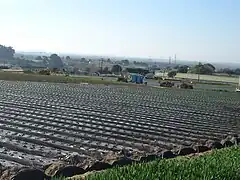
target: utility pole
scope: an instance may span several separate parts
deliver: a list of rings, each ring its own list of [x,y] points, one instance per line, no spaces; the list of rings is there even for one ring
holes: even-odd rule
[[[198,76],[198,82],[200,82],[200,67],[201,63],[199,61],[198,66],[198,70],[197,68]]]
[[[100,70],[101,68],[101,74],[103,71],[103,58],[101,58],[101,65]]]
[[[103,70],[103,58],[102,58],[100,59],[99,60],[99,67],[101,74]]]
[[[171,55],[169,58],[169,64],[171,64]]]

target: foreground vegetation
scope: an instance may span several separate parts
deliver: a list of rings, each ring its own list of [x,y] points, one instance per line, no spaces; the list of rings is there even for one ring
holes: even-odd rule
[[[82,83],[101,84],[120,84],[120,83],[116,81],[106,80],[102,80],[101,78],[97,77],[88,77],[90,76],[82,77],[73,77],[61,75],[48,75],[30,74],[23,74],[7,72],[0,72],[0,80],[17,81],[25,81],[44,82],[65,83]]]
[[[15,81],[24,81],[41,82],[62,83],[77,83],[75,84],[84,83],[95,84],[116,85],[122,85],[133,86],[137,84],[133,83],[127,83],[117,81],[117,79],[113,78],[103,78],[96,76],[81,76],[83,77],[75,76],[65,76],[64,74],[42,75],[30,71],[28,72],[20,73],[4,72],[0,72],[0,80]],[[231,84],[227,84],[212,82],[194,82],[194,89],[199,89],[219,91],[234,91],[235,89],[235,85]],[[171,81],[181,81],[173,79],[172,79],[168,79]],[[155,86],[159,87],[159,84],[158,86],[157,82]]]
[[[207,154],[193,157],[179,157],[174,159],[162,160],[158,160],[150,163],[142,164],[137,164],[129,166],[113,168],[102,172],[95,173],[86,177],[86,179],[91,180],[118,180],[122,179],[133,180],[153,180],[157,179],[166,180],[175,180],[179,179],[184,180],[208,180],[212,179],[217,180],[240,180],[240,147],[233,147],[219,150],[215,150]],[[80,176],[76,176],[68,179],[72,179],[78,180],[82,178]]]

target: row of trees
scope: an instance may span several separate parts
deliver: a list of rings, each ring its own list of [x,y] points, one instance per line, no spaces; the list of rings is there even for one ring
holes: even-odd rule
[[[64,66],[62,59],[56,54],[51,54],[49,57],[45,56],[38,56],[34,59],[38,60],[42,60],[45,66],[52,69],[56,68],[57,69],[62,69]]]
[[[8,47],[3,45],[0,45],[0,59],[8,60],[12,60],[14,57],[15,51],[12,47]]]
[[[130,73],[136,73],[140,74],[145,75],[149,73],[149,70],[140,68],[126,68],[126,71]],[[123,69],[122,68],[120,65],[114,65],[112,68],[111,72],[113,73],[117,73],[122,72]]]
[[[240,68],[234,69],[224,68],[217,71],[216,70],[216,69],[212,64],[208,63],[204,64],[200,63],[192,67],[185,65],[180,65],[175,67],[176,71],[177,72],[182,73],[186,73],[205,74],[210,75],[217,72],[218,73],[223,73],[231,75],[240,75]],[[62,59],[56,54],[52,54],[48,57],[49,56],[38,56],[37,55],[36,60],[42,60],[44,65],[49,68],[54,69],[54,68],[59,69],[63,69],[64,65]],[[7,60],[12,60],[14,59],[15,51],[12,47],[8,47],[0,44],[0,59]],[[100,73],[119,73],[123,70],[121,66],[118,64],[113,66],[111,70],[110,71],[108,67],[99,70]],[[138,68],[127,68],[126,70],[131,73],[136,73],[145,74],[149,73],[149,71],[144,69]],[[128,66],[130,64],[129,60],[125,59],[120,61],[120,64],[124,66]],[[145,64],[147,63],[134,61],[133,64],[147,67],[149,65]],[[81,58],[81,62],[87,62],[86,58]],[[63,59],[70,60],[71,60],[70,56],[67,56]],[[17,63],[17,61],[22,61],[22,59],[17,58],[19,59],[15,59]],[[107,62],[111,62],[110,58],[109,60],[108,58]],[[174,73],[170,73],[170,76],[174,75]],[[27,60],[26,63],[28,63]]]
[[[116,61],[117,64],[124,66],[129,66],[131,64],[129,60],[125,59],[124,60]],[[144,62],[133,61],[133,64],[137,66],[148,67],[148,64]]]
[[[36,57],[37,60],[43,60],[43,63],[48,67],[52,69],[54,68],[61,69],[62,69],[64,65],[60,57],[56,54],[52,54],[50,57],[44,56],[41,57],[41,56]],[[7,60],[13,60],[14,58],[15,51],[12,47],[8,47],[3,45],[0,45],[0,59]],[[16,59],[16,61],[22,61],[25,59]]]
[[[200,74],[205,74],[209,75],[213,74],[216,70],[216,69],[212,64],[208,63],[204,64],[200,63],[192,67],[186,65],[178,66],[174,67],[177,69],[177,72],[182,73],[189,73],[187,72],[191,73]]]
[[[193,66],[192,69],[191,67],[189,71],[190,73],[201,74],[212,75],[215,71],[216,69],[213,65],[208,63],[206,64],[199,63],[200,64]]]
[[[123,70],[122,66],[121,66],[117,64],[118,65],[113,65],[111,69],[108,68],[110,67],[104,67],[103,69],[99,68],[98,72],[102,74],[109,74],[113,73],[116,74],[120,74]],[[124,71],[128,71],[126,72],[133,73],[137,73],[145,75],[148,73],[149,73],[149,71],[145,69],[139,68],[126,68]],[[85,71],[88,72],[90,72],[90,67],[87,67]]]
[[[217,71],[219,73],[224,73],[230,75],[240,75],[240,68],[234,69],[226,68],[224,68]]]
[[[235,69],[225,68],[218,70],[216,70],[216,69],[213,65],[209,63],[205,64],[199,63],[199,64],[192,67],[186,65],[176,66],[175,69],[177,69],[177,72],[182,73],[188,73],[203,74],[212,75],[214,73],[222,73],[230,75],[240,75],[240,68]]]

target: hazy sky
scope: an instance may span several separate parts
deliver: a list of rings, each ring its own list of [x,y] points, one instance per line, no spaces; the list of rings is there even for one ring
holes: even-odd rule
[[[159,58],[173,56],[176,52],[178,59],[189,60],[218,61],[227,62],[231,61],[240,62],[240,0],[0,0],[0,44],[9,45],[13,46],[18,51],[38,51],[103,55],[143,57]]]

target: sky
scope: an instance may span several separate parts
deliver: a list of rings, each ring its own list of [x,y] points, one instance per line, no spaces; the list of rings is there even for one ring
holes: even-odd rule
[[[240,0],[0,0],[0,44],[11,46],[17,51],[24,51],[64,53],[133,57],[160,58],[167,58],[176,54],[178,59],[184,60],[199,61],[240,62]]]

